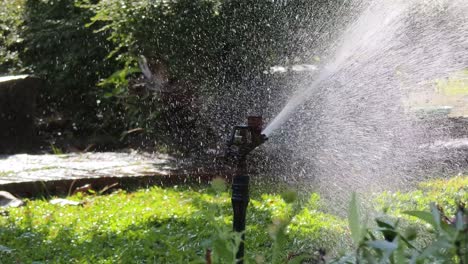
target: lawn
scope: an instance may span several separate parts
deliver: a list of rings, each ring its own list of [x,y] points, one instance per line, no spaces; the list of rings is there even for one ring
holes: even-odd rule
[[[130,192],[119,190],[107,195],[89,194],[78,194],[67,199],[83,202],[81,206],[66,206],[54,205],[43,199],[30,200],[25,207],[7,209],[0,217],[0,263],[202,263],[207,248],[212,248],[214,243],[231,229],[231,209],[229,193],[213,187],[203,187],[175,186],[166,188],[154,187]],[[271,235],[280,220],[294,215],[286,230],[286,249],[281,253],[287,255],[314,251],[322,247],[333,254],[350,246],[350,233],[345,219],[325,213],[320,209],[324,206],[316,194],[307,195],[304,202],[288,204],[279,192],[263,193],[257,192],[252,195],[248,216],[246,250],[248,259],[255,260],[270,259],[274,242]],[[396,216],[403,210],[426,209],[428,203],[435,200],[450,211],[456,201],[468,201],[468,177],[455,177],[449,180],[440,180],[423,183],[418,190],[408,193],[383,193],[376,200],[377,204]]]
[[[442,79],[435,80],[431,83],[434,89],[426,89],[418,91],[412,91],[409,95],[407,103],[410,108],[430,110],[431,109],[443,109],[443,107],[450,107],[451,110],[449,114],[450,117],[468,117],[468,70],[453,73],[450,77]]]
[[[457,176],[449,179],[438,179],[420,183],[417,189],[409,192],[386,192],[379,194],[375,200],[377,203],[377,207],[383,211],[387,211],[390,215],[401,216],[402,211],[409,210],[428,210],[428,205],[432,202],[438,204],[448,215],[452,215],[456,212],[458,202],[468,203],[468,176]]]
[[[52,205],[46,200],[30,200],[25,207],[9,209],[7,216],[0,216],[0,263],[87,263],[198,263],[203,259],[206,249],[219,232],[230,229],[232,219],[229,193],[225,192],[218,193],[207,187],[173,187],[169,188],[154,187],[133,192],[118,191],[108,195],[75,195],[68,199],[84,202],[82,206],[66,206]],[[293,252],[316,249],[320,247],[333,247],[347,231],[345,222],[334,216],[320,213],[318,196],[313,196],[305,205],[290,226],[290,245],[288,251]],[[251,259],[261,257],[272,244],[268,229],[274,219],[284,217],[291,209],[278,194],[253,194],[248,214],[247,240],[246,249]]]

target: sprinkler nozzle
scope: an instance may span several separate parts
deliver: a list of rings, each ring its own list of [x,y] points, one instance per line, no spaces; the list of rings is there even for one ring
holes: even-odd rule
[[[242,125],[234,126],[230,137],[227,143],[229,154],[234,154],[239,157],[245,157],[252,151],[268,139],[262,132],[263,121],[261,116],[249,116],[247,119],[247,125]]]

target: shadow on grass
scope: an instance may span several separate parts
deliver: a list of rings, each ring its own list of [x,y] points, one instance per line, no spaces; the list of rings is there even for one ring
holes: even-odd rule
[[[44,201],[33,201],[23,208],[12,209],[11,214],[0,218],[0,244],[8,249],[0,250],[0,263],[30,263],[35,261],[45,263],[202,263],[207,242],[216,232],[216,227],[223,226],[230,228],[232,218],[230,200],[227,194],[217,196],[205,190],[162,188],[154,188],[147,191],[143,190],[117,195],[113,204],[112,195],[90,197],[96,201],[82,207],[61,207],[53,206]],[[272,207],[277,200],[262,201],[260,197],[256,195],[248,210],[246,248],[248,256],[264,255],[271,251],[272,242],[268,233],[268,228],[274,216]],[[305,243],[301,243],[303,251]]]

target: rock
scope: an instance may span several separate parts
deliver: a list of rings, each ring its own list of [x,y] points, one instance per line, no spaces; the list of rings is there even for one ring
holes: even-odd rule
[[[21,200],[17,198],[8,192],[4,191],[0,191],[0,207],[18,207],[24,205],[24,202]]]
[[[31,149],[35,142],[35,129],[34,120],[36,105],[36,96],[43,83],[40,79],[26,75],[14,76],[0,77],[0,153],[6,154],[23,152]]]

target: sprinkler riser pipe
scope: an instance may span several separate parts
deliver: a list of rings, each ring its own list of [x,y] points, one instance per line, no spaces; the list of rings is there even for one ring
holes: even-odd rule
[[[246,224],[246,220],[247,208],[250,200],[249,195],[249,185],[250,177],[245,175],[237,175],[233,178],[232,189],[232,199],[231,197],[233,212],[233,229],[235,232],[242,233],[242,241],[239,246],[238,250],[236,254],[237,263],[243,263],[244,251],[245,228]]]
[[[249,203],[249,183],[250,179],[248,175],[246,158],[248,154],[260,145],[264,143],[267,139],[265,135],[261,134],[263,124],[262,117],[258,116],[250,116],[247,120],[247,125],[239,126],[234,127],[227,145],[229,154],[234,157],[237,164],[236,173],[233,178],[232,189],[232,198],[231,198],[233,210],[233,231],[241,233],[242,238],[236,256],[236,263],[241,264],[243,263],[244,253],[244,246],[246,219],[247,208]]]

